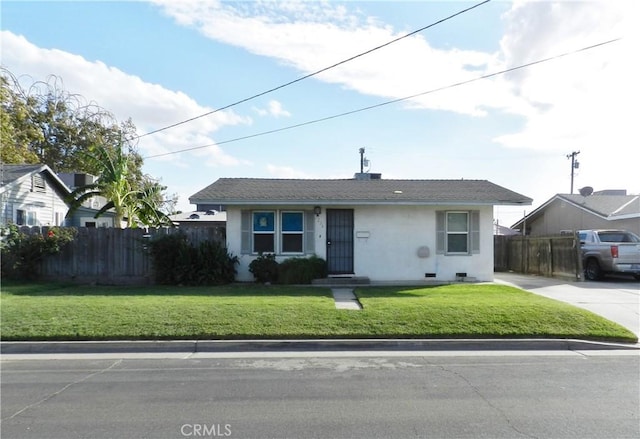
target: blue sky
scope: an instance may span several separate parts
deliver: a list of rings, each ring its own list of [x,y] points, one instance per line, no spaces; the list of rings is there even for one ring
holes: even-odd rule
[[[532,207],[496,207],[496,219],[508,226],[557,193],[569,193],[571,167],[566,155],[579,150],[574,189],[589,185],[596,190],[623,189],[639,194],[637,115],[639,64],[638,6],[632,1],[545,1],[511,2],[494,0],[431,28],[321,74],[228,109],[139,139],[138,150],[146,158],[144,170],[179,195],[179,209],[194,210],[187,198],[220,177],[311,178],[349,178],[359,170],[359,148],[365,147],[371,171],[382,173],[383,178],[440,179],[486,179],[535,199]],[[62,77],[65,89],[110,110],[120,120],[133,119],[140,135],[211,111],[278,86],[385,43],[478,3],[454,1],[238,2],[157,0],[149,2],[39,1],[3,1],[1,7],[2,65],[14,74],[42,81],[52,74]],[[235,142],[227,141],[310,121],[447,86],[488,74],[614,39],[622,40],[521,70],[320,123]],[[213,145],[186,152],[162,155],[202,145]]]

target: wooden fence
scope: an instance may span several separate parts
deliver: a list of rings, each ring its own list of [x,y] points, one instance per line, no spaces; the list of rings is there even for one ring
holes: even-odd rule
[[[582,266],[580,254],[579,242],[576,236],[568,236],[533,237],[513,236],[494,236],[494,271],[512,271],[527,274],[532,274],[550,277],[560,277],[576,279],[582,279]]]
[[[90,228],[82,227],[77,229],[77,234],[73,242],[66,246],[59,254],[46,256],[40,264],[40,278],[44,280],[57,281],[68,281],[79,283],[115,285],[138,285],[153,284],[155,278],[151,258],[147,250],[149,240],[157,236],[181,232],[185,233],[189,242],[194,245],[207,241],[225,242],[225,227],[191,227],[147,229]],[[41,233],[46,235],[48,227],[24,227],[19,230],[27,234]]]
[[[154,284],[155,275],[150,256],[147,251],[148,241],[161,234],[185,233],[189,242],[194,245],[207,241],[225,242],[225,227],[189,227],[153,229],[78,228],[76,238],[58,254],[47,256],[40,265],[40,277],[45,280],[96,284],[119,285],[135,285]],[[508,271],[554,277],[582,278],[582,266],[578,242],[576,236],[529,237],[515,236],[494,236],[494,271]],[[19,230],[26,234],[47,234],[48,227],[23,227]]]

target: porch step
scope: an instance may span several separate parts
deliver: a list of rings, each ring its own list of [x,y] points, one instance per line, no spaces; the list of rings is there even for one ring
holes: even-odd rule
[[[312,280],[312,285],[340,286],[357,285],[369,285],[371,280],[367,277],[347,276],[334,276],[320,279],[316,279]]]

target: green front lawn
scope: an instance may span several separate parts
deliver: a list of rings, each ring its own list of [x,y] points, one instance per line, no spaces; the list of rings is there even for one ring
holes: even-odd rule
[[[434,287],[390,288],[357,288],[356,293],[364,307],[362,311],[337,310],[329,288],[282,286],[239,285],[219,287],[119,287],[30,284],[4,284],[1,293],[1,335],[3,340],[197,339],[350,338],[543,337],[611,340],[637,342],[635,335],[619,325],[586,311],[514,288],[500,285],[453,285]]]

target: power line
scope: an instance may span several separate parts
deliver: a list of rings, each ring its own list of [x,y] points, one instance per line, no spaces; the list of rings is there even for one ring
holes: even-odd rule
[[[457,12],[449,16],[397,38],[341,61],[286,83],[227,105],[202,114],[137,136],[138,139],[144,137],[176,127],[232,107],[252,100],[319,74],[351,61],[385,47],[435,26],[487,3],[492,0],[485,0],[477,4]]]
[[[160,154],[144,157],[144,159],[154,158],[181,153],[218,145],[226,144],[239,141],[284,131],[330,120],[377,108],[445,90],[475,82],[518,70],[554,60],[616,42],[622,39],[621,37],[581,48],[524,64],[514,67],[491,73],[467,80],[451,84],[423,92],[357,109],[322,118],[304,122],[280,128],[222,141]]]

